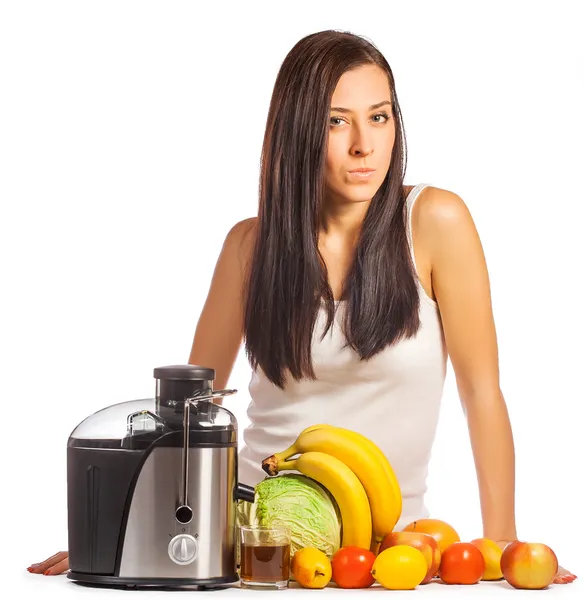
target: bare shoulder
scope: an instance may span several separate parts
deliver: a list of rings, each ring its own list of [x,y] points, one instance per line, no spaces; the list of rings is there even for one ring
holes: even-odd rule
[[[424,241],[424,245],[430,253],[437,251],[442,245],[453,241],[451,236],[460,236],[477,234],[471,214],[467,205],[460,195],[452,191],[432,186],[428,186],[423,189],[414,205],[413,218],[416,222],[416,227],[420,236]]]
[[[257,225],[257,217],[249,217],[234,224],[229,231],[226,239],[231,243],[238,244],[248,244],[255,239],[255,233]]]
[[[422,191],[416,203],[418,206],[418,215],[422,224],[429,225],[455,221],[455,222],[471,215],[466,204],[460,196],[452,191],[432,186],[427,186]]]
[[[229,231],[225,239],[224,245],[224,249],[233,259],[237,259],[239,269],[242,274],[247,271],[251,259],[256,237],[257,227],[257,217],[250,217],[234,224]]]

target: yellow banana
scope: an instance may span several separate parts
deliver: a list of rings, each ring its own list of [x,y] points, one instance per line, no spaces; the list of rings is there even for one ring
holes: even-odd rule
[[[336,428],[349,436],[360,441],[376,456],[379,463],[390,483],[391,490],[390,495],[393,512],[391,529],[392,531],[402,514],[402,504],[403,500],[399,483],[392,466],[390,462],[378,446],[367,437],[357,432],[351,430],[340,428]],[[382,541],[380,538],[378,542]]]
[[[328,425],[316,425],[306,429],[299,435],[294,444],[284,451],[265,459],[262,466],[271,475],[270,467],[274,462],[285,461],[292,456],[308,452],[323,452],[337,458],[347,465],[358,477],[367,494],[371,510],[373,531],[372,542],[381,543],[386,534],[392,531],[401,515],[402,507],[402,497],[398,482],[390,463],[377,445],[363,435],[353,431]]]
[[[342,546],[357,546],[368,550],[371,545],[371,533],[372,529],[371,510],[365,489],[353,471],[340,460],[329,454],[318,452],[305,452],[295,459],[287,461],[281,460],[273,465],[273,474],[286,470],[296,470],[322,484],[333,496],[340,510],[342,523]]]
[[[302,435],[311,431],[327,427],[333,427],[332,425],[324,424],[315,424],[306,428],[300,433],[298,437]]]
[[[391,491],[389,495],[393,509],[390,521],[392,531],[401,516],[403,501],[399,483],[392,466],[390,462],[378,446],[367,437],[355,431],[343,428],[336,427],[337,430],[341,431],[346,435],[353,438],[366,446],[372,454],[376,456],[380,466],[385,473],[390,483]],[[315,425],[313,428],[334,427],[330,425]],[[381,544],[382,538],[378,534],[376,543]],[[374,528],[375,526],[375,517],[374,519]]]

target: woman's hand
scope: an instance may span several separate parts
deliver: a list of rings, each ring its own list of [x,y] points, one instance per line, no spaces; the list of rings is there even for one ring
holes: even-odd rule
[[[564,568],[560,566],[559,567],[554,580],[553,581],[554,584],[564,584],[572,582],[578,577]],[[496,542],[503,551],[505,548],[512,540],[500,540]]]
[[[560,584],[571,583],[578,577],[560,566],[557,573],[553,583]]]
[[[69,569],[68,552],[62,551],[57,553],[40,563],[35,563],[26,569],[31,573],[49,575],[57,575],[67,571]]]

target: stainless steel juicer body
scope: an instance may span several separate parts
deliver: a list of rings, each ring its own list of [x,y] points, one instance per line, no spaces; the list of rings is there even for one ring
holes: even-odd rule
[[[231,394],[234,390],[212,391],[213,370],[189,365],[155,368],[156,398],[121,403],[100,411],[80,424],[69,437],[68,452],[69,578],[79,582],[108,585],[149,586],[185,586],[210,587],[224,585],[238,581],[236,566],[235,509],[238,499],[253,501],[253,488],[237,483],[237,424],[233,414],[213,402],[213,398]]]

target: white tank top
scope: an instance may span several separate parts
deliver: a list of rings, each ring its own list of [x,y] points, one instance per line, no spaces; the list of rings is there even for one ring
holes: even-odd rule
[[[394,530],[400,530],[413,520],[429,516],[424,500],[429,461],[437,426],[446,370],[447,355],[438,306],[427,294],[417,278],[420,300],[420,328],[415,337],[397,342],[394,346],[386,348],[368,361],[360,362],[357,354],[349,347],[343,348],[345,341],[339,325],[344,302],[339,302],[335,322],[324,339],[320,340],[326,321],[325,309],[319,311],[312,342],[312,357],[317,380],[288,381],[285,391],[271,383],[260,368],[252,373],[249,389],[251,401],[246,412],[251,424],[243,431],[244,443],[239,454],[239,481],[253,486],[266,477],[260,466],[263,459],[290,446],[304,428],[317,423],[326,423],[357,431],[368,437],[380,447],[391,463],[400,485],[403,498],[402,515]],[[418,195],[427,184],[422,183],[414,187],[408,195],[408,238],[415,265],[411,229],[411,210]]]

